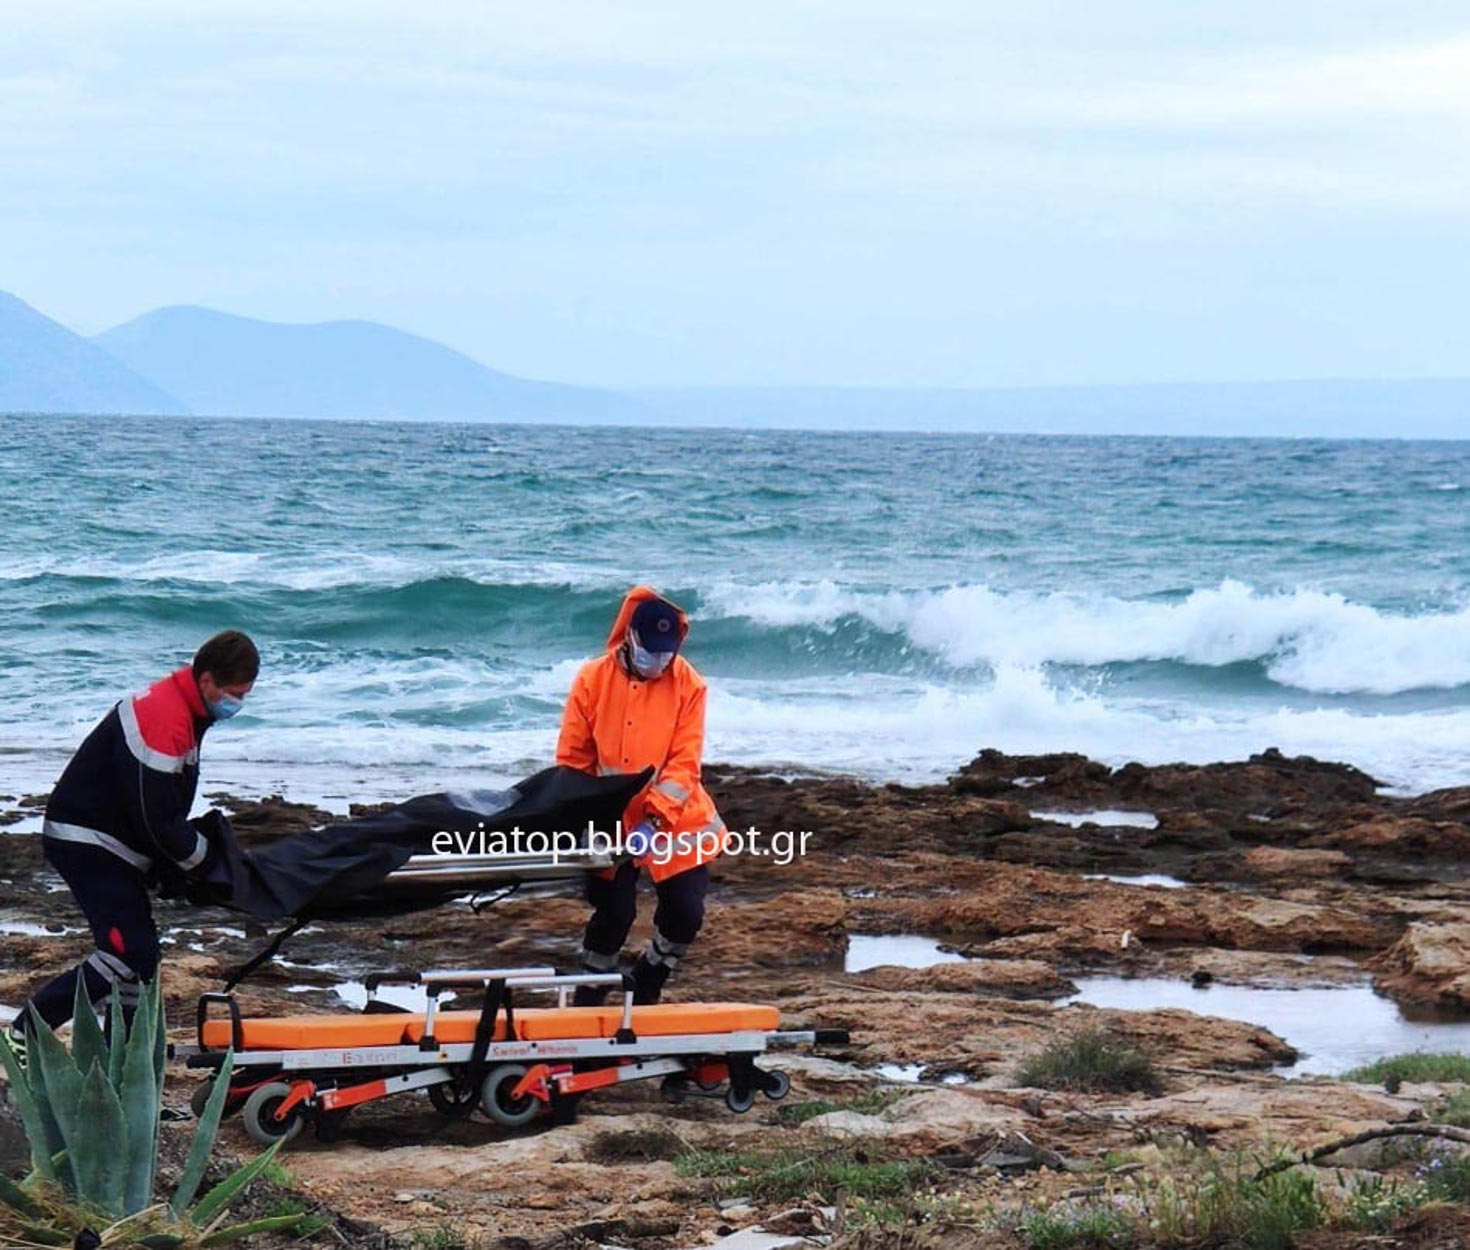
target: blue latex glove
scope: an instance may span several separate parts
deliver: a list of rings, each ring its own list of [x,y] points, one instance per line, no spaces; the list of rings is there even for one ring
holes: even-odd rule
[[[624,836],[624,851],[635,859],[645,855],[651,848],[651,843],[654,830],[651,824],[647,821],[643,821]]]

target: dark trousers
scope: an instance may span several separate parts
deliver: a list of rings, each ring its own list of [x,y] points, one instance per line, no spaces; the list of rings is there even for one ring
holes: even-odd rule
[[[78,976],[84,979],[87,999],[98,1009],[115,1003],[129,1019],[137,1003],[140,983],[152,980],[158,969],[160,950],[146,880],[142,872],[99,847],[42,838],[45,856],[70,888],[91,929],[97,949],[83,961],[41,987],[28,1002],[53,1030],[72,1019]],[[18,1023],[29,1020],[28,1010],[18,1017]]]
[[[702,926],[709,883],[709,866],[699,865],[655,884],[654,938],[633,967],[635,1003],[657,1003],[667,978],[693,942]],[[585,896],[594,909],[584,932],[582,960],[585,970],[601,972],[616,970],[623,945],[636,918],[639,869],[632,861],[624,861],[610,880],[592,873],[586,877]],[[600,1001],[602,995],[584,992],[577,997],[580,1002]]]

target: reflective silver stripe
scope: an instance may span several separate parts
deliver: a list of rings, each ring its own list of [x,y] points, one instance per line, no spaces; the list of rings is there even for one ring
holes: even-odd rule
[[[181,757],[158,751],[148,746],[143,737],[132,698],[124,698],[118,705],[119,716],[127,745],[134,756],[143,764],[157,771],[168,773],[177,773],[182,771],[186,764],[197,760],[197,750],[192,750]]]
[[[116,838],[104,832],[88,828],[47,819],[43,823],[42,835],[58,840],[98,846],[140,870],[149,869],[152,859],[128,847]]]
[[[194,851],[184,860],[179,861],[179,866],[186,872],[190,871],[203,862],[209,850],[209,844],[205,838],[196,832],[196,842]]]
[[[624,769],[615,765],[600,762],[598,766],[598,776],[630,775],[631,770]]]
[[[717,816],[699,830],[695,831],[695,836],[706,833],[718,831],[725,832],[727,828],[725,823],[722,818]]]
[[[610,955],[600,953],[584,948],[582,952],[581,961],[583,968],[597,972],[614,971],[619,967],[619,954],[615,953]]]
[[[655,783],[651,788],[679,802],[685,802],[689,799],[690,793],[685,787],[671,780],[662,780]]]
[[[688,951],[690,944],[675,942],[656,929],[644,959],[651,964],[663,964],[671,969],[675,968],[680,960]]]
[[[98,949],[91,953],[84,961],[109,982],[120,982],[137,981],[137,976],[133,969],[123,960],[109,952]]]

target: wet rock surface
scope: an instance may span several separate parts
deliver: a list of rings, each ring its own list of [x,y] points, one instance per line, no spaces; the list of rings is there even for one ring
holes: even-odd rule
[[[1194,1009],[1110,1010],[1073,1001],[1086,978],[1107,975],[1211,986],[1289,989],[1369,986],[1416,1010],[1470,1011],[1469,789],[1394,798],[1358,769],[1264,752],[1238,764],[1113,768],[1073,755],[1015,757],[985,751],[940,786],[869,785],[844,777],[783,778],[745,768],[708,767],[705,778],[732,829],[808,833],[804,857],[729,856],[715,866],[705,930],[666,994],[666,1000],[750,1000],[779,1006],[785,1027],[848,1027],[851,1045],[780,1061],[794,1082],[789,1104],[822,1104],[802,1120],[763,1100],[744,1117],[707,1098],[667,1104],[649,1081],[594,1095],[576,1124],[511,1134],[479,1118],[448,1122],[415,1095],[360,1107],[338,1143],[293,1142],[288,1164],[302,1194],[403,1239],[447,1224],[492,1244],[554,1246],[574,1227],[610,1243],[669,1248],[715,1241],[717,1232],[782,1218],[820,1232],[817,1206],[758,1200],[734,1206],[715,1182],[678,1168],[687,1151],[785,1147],[818,1153],[855,1140],[902,1158],[970,1159],[953,1181],[978,1202],[1015,1200],[1018,1169],[978,1165],[1032,1149],[1091,1168],[1107,1153],[1178,1141],[1231,1150],[1269,1142],[1303,1145],[1420,1114],[1439,1090],[1396,1094],[1324,1079],[1290,1080],[1295,1048],[1256,1021],[1215,1017],[1206,991]],[[303,930],[240,991],[250,1014],[345,1011],[366,971],[395,967],[493,966],[531,961],[574,967],[588,910],[571,886],[521,892],[477,913],[464,904],[398,917],[326,922]],[[18,1004],[42,976],[86,955],[92,940],[41,858],[38,838],[0,831],[0,1003]],[[177,1040],[187,1038],[195,1000],[268,940],[267,930],[238,916],[159,902],[168,1007]],[[1050,1041],[1097,1026],[1151,1054],[1163,1082],[1160,1094],[1103,1095],[1031,1089],[1019,1083],[1018,1068]],[[328,813],[280,798],[226,801],[247,847],[330,820]],[[854,937],[917,941],[931,956],[882,964],[847,972]],[[651,890],[626,948],[629,959],[651,936]],[[1027,1193],[1076,1182],[1048,1166]],[[1091,878],[1158,874],[1181,888]],[[974,1232],[975,1244],[1015,1245],[1009,1234]],[[243,1153],[251,1148],[235,1123],[225,1142]],[[197,1078],[174,1069],[179,1102]]]

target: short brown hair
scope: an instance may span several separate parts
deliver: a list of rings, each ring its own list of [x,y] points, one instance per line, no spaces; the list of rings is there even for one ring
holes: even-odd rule
[[[260,665],[259,653],[253,641],[243,632],[231,629],[220,632],[205,642],[198,650],[193,660],[193,672],[196,679],[206,672],[212,675],[217,685],[224,686],[256,681]]]

